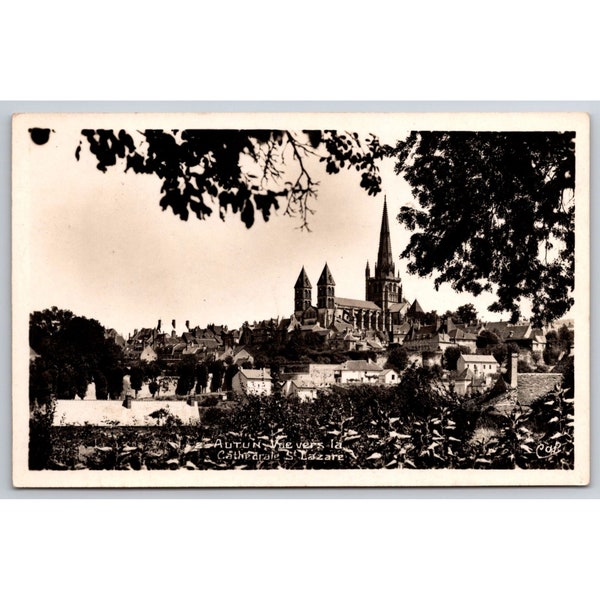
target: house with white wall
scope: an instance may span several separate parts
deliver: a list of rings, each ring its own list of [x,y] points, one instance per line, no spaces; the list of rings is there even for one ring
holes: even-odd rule
[[[245,369],[241,368],[235,375],[232,380],[232,390],[238,394],[265,395],[270,395],[272,391],[272,381],[270,373],[268,369]]]

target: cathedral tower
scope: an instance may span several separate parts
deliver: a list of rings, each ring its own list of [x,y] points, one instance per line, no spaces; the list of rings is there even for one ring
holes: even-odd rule
[[[335,283],[327,264],[325,266],[317,283],[317,307],[320,309],[335,309]]]
[[[295,296],[295,313],[301,313],[311,306],[312,298],[312,287],[303,266],[294,288]]]
[[[334,319],[335,313],[335,282],[326,263],[317,283],[317,303],[319,324],[323,327],[328,327]]]
[[[391,246],[391,239],[390,234],[386,200],[384,200],[383,212],[380,233],[378,252],[374,270],[374,276],[370,277],[370,270],[367,263],[367,268],[365,273],[366,283],[366,300],[371,301],[381,307],[384,311],[388,311],[389,305],[402,301],[402,289],[400,277],[396,273]]]

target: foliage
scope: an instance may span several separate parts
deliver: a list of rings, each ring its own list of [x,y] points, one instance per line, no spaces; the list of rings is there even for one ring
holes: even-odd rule
[[[194,389],[196,365],[192,360],[189,361],[183,360],[178,367],[178,378],[175,393],[178,395],[187,395]]]
[[[453,371],[457,369],[457,361],[461,354],[461,349],[455,346],[450,346],[445,349],[443,357],[446,369]]]
[[[398,220],[414,232],[402,256],[410,259],[409,272],[424,276],[435,274],[435,287],[447,282],[459,292],[466,291],[478,295],[484,291],[496,292],[497,300],[488,308],[495,312],[510,311],[514,323],[521,316],[521,300],[529,300],[532,305],[532,320],[538,325],[560,318],[574,304],[571,295],[574,285],[574,239],[575,137],[573,132],[458,132],[423,131],[411,133],[406,140],[398,142],[393,152],[396,161],[396,170],[412,187],[419,206],[404,206]]]
[[[317,196],[318,183],[310,173],[308,162],[324,162],[326,173],[337,173],[343,169],[353,169],[361,173],[360,185],[371,195],[381,192],[381,182],[377,162],[387,154],[389,147],[381,145],[375,136],[369,135],[362,140],[357,133],[328,130],[309,130],[305,131],[216,129],[171,131],[150,129],[136,132],[85,129],[81,132],[97,162],[97,168],[102,171],[117,166],[141,174],[153,174],[162,180],[160,204],[163,210],[170,209],[183,220],[188,220],[191,211],[200,219],[206,219],[216,209],[223,220],[229,210],[238,214],[247,227],[252,227],[257,211],[268,221],[272,211],[284,206],[284,213],[301,216],[303,228],[308,226],[307,218],[312,211],[310,204]],[[82,146],[81,141],[74,156],[79,160]]]
[[[482,349],[487,348],[493,346],[497,346],[500,342],[498,335],[491,331],[483,330],[477,337],[476,344],[478,348]]]
[[[386,368],[392,368],[400,372],[404,370],[408,364],[409,359],[407,350],[402,346],[397,346],[390,349],[387,360],[386,364]]]
[[[473,304],[469,303],[464,305],[459,306],[456,312],[459,319],[463,323],[469,325],[477,320],[477,312]]]
[[[117,388],[122,387],[122,372],[120,368],[123,358],[121,349],[111,337],[107,336],[105,328],[96,320],[78,316],[69,311],[54,307],[45,310],[32,312],[30,316],[29,339],[31,348],[39,355],[30,365],[30,376],[29,387],[31,404],[47,404],[51,398],[73,398],[77,395],[84,398],[88,384],[95,380],[99,398],[115,394]]]
[[[527,407],[517,405],[508,413],[500,412],[476,399],[457,397],[442,387],[435,370],[412,366],[407,369],[402,383],[393,387],[360,385],[334,389],[310,403],[273,396],[250,397],[242,402],[204,402],[200,426],[184,426],[164,408],[152,414],[161,427],[50,427],[52,456],[48,456],[48,445],[40,444],[40,450],[46,449],[45,468],[134,469],[327,469],[331,468],[488,469],[572,469],[574,465],[573,422],[573,400],[567,398],[563,389],[557,389]],[[492,435],[480,436],[483,427]]]
[[[154,398],[156,393],[159,391],[160,387],[156,379],[154,379],[149,382],[149,391],[152,397]]]
[[[130,375],[130,382],[131,388],[135,391],[135,395],[137,398],[138,393],[141,389],[144,381],[144,372],[143,367],[139,366],[135,366],[131,368]]]
[[[52,425],[55,409],[55,402],[51,401],[37,408],[31,413],[29,424],[29,446],[28,459],[29,469],[36,470],[51,468],[55,465],[50,462],[54,447],[52,440]]]
[[[212,375],[210,390],[212,392],[216,392],[220,391],[223,385],[223,381],[225,370],[224,364],[221,360],[216,360],[211,364],[210,371]]]

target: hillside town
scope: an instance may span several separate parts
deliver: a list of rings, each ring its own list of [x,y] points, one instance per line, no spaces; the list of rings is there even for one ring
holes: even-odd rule
[[[245,322],[235,329],[213,323],[203,326],[186,323],[183,332],[172,319],[168,329],[160,318],[153,327],[140,327],[125,337],[112,328],[103,335],[122,351],[124,372],[119,393],[103,391],[96,380],[72,398],[56,398],[55,424],[101,423],[160,424],[160,418],[150,418],[168,404],[169,412],[188,424],[199,420],[198,406],[250,395],[279,395],[312,402],[336,386],[393,386],[399,382],[407,366],[436,369],[441,386],[459,396],[494,394],[502,404],[527,403],[557,386],[573,349],[573,322],[567,321],[537,328],[528,322],[483,322],[469,303],[452,312],[426,311],[418,299],[408,300],[393,259],[387,210],[384,202],[377,257],[372,271],[368,260],[365,269],[365,299],[338,297],[333,273],[326,263],[316,283],[316,305],[313,299],[313,287],[305,268],[301,268],[293,289],[293,311],[289,317]],[[33,348],[30,357],[38,357]]]

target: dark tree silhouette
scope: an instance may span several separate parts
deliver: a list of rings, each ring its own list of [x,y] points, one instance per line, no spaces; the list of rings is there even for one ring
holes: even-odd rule
[[[496,333],[487,330],[483,330],[477,337],[476,344],[477,348],[488,348],[500,344],[500,339]]]
[[[389,351],[389,353],[386,364],[386,368],[392,368],[401,371],[405,369],[408,364],[409,357],[406,349],[402,346],[396,346]]]
[[[455,371],[457,368],[457,361],[461,354],[461,349],[455,346],[450,346],[445,349],[443,357],[444,359],[445,368],[449,370]]]
[[[77,395],[84,397],[88,384],[95,380],[99,389],[99,398],[106,397],[106,393],[113,393],[115,387],[113,376],[122,360],[122,351],[112,338],[106,336],[105,328],[96,320],[74,315],[71,311],[54,308],[34,312],[30,316],[29,340],[31,348],[39,355],[30,365],[30,401],[46,404],[52,396],[59,398],[73,398]]]
[[[130,381],[131,387],[135,392],[135,397],[137,398],[138,393],[141,389],[143,384],[144,378],[144,373],[142,368],[138,366],[131,367],[130,377]]]
[[[461,306],[457,309],[456,313],[461,322],[468,325],[476,321],[477,317],[477,313],[475,308],[473,304],[469,303]]]
[[[477,295],[484,291],[496,292],[497,300],[488,308],[495,312],[511,311],[513,323],[521,316],[520,300],[531,301],[533,322],[540,325],[561,317],[574,303],[570,295],[574,288],[575,133],[569,132],[412,132],[394,148],[396,170],[412,187],[419,206],[404,206],[398,220],[414,232],[402,256],[411,260],[408,271],[423,276],[435,275],[435,287],[447,282],[459,292],[466,291]]]
[[[390,148],[380,144],[377,137],[371,135],[362,140],[356,133],[327,130],[286,131],[282,130],[163,130],[149,129],[139,132],[83,129],[82,133],[97,161],[97,168],[104,172],[110,167],[118,166],[136,173],[157,175],[162,181],[160,205],[165,211],[168,207],[183,220],[187,220],[191,211],[200,219],[210,217],[216,207],[222,220],[229,209],[238,214],[246,226],[251,227],[258,211],[267,222],[272,212],[283,206],[285,213],[300,216],[303,228],[308,226],[308,218],[312,211],[310,204],[316,198],[318,183],[308,169],[307,163],[311,157],[323,162],[328,174],[351,168],[361,172],[360,184],[371,196],[381,191],[381,182],[377,162],[389,152]],[[81,141],[74,154],[79,161],[82,145]]]

